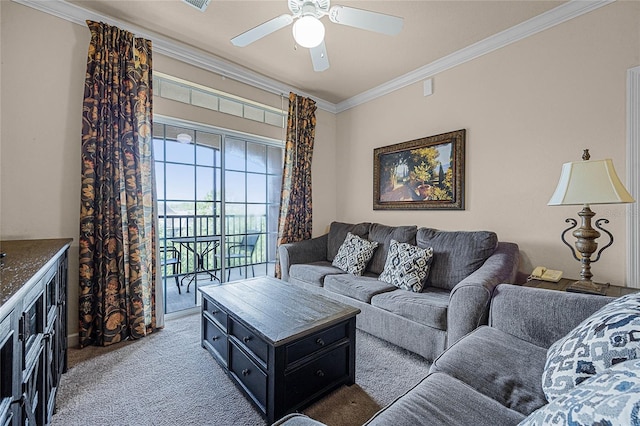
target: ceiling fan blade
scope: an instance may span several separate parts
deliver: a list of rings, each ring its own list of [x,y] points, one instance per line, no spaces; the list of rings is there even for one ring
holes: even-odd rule
[[[332,22],[353,27],[381,33],[389,35],[396,35],[402,30],[403,24],[403,18],[393,16],[375,12],[337,5],[332,7],[329,12],[329,17]]]
[[[324,71],[329,68],[329,62],[326,47],[324,41],[317,46],[313,48],[309,49],[313,65],[314,71],[319,72]]]
[[[244,47],[278,30],[292,23],[294,18],[291,15],[283,14],[259,25],[231,39],[232,44],[239,47]]]

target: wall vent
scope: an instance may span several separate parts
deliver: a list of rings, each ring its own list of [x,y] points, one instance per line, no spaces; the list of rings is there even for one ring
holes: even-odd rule
[[[184,0],[182,1],[194,7],[203,12],[205,11],[211,1],[212,0]]]

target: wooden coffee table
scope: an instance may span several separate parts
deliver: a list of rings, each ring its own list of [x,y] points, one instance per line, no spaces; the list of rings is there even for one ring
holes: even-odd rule
[[[202,297],[202,344],[264,416],[271,423],[288,413],[307,405],[343,384],[353,384],[355,380],[355,318],[360,310],[299,288],[274,278],[260,277],[226,284],[199,287]]]

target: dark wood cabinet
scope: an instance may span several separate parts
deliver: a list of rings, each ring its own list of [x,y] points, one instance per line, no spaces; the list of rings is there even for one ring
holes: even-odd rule
[[[55,409],[55,400],[60,377],[66,370],[67,330],[66,293],[68,269],[68,251],[70,239],[1,241],[0,248],[6,254],[0,267],[0,357],[1,361],[0,384],[0,426],[45,425],[49,423]]]
[[[294,287],[272,278],[263,277],[217,286],[199,287],[203,297],[202,308],[202,346],[207,349],[250,400],[271,423],[289,412],[299,409],[341,385],[355,383],[355,318],[359,310]]]
[[[13,420],[14,412],[13,407],[14,393],[14,383],[18,383],[15,377],[19,369],[15,368],[15,354],[14,348],[17,337],[16,331],[17,327],[16,316],[11,314],[4,317],[0,323],[0,425],[4,426],[13,424]]]

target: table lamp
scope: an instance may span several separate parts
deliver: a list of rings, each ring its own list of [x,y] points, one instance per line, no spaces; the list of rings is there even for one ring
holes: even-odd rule
[[[635,201],[624,187],[616,173],[611,159],[595,160],[590,160],[589,150],[585,148],[581,162],[571,162],[563,164],[560,178],[557,187],[547,205],[583,205],[582,209],[578,214],[581,219],[581,225],[571,233],[576,239],[575,248],[568,243],[565,238],[566,233],[577,227],[577,221],[572,218],[566,219],[565,223],[571,223],[570,227],[564,230],[561,236],[563,243],[569,247],[574,258],[581,263],[580,279],[568,287],[566,291],[600,294],[604,294],[608,284],[597,284],[592,281],[591,264],[599,260],[602,252],[613,244],[613,235],[601,227],[601,223],[609,223],[608,219],[601,218],[595,221],[595,227],[609,235],[610,241],[598,251],[595,259],[590,259],[598,247],[596,240],[601,234],[591,226],[591,218],[596,215],[589,207],[593,204],[608,204],[631,203]]]

